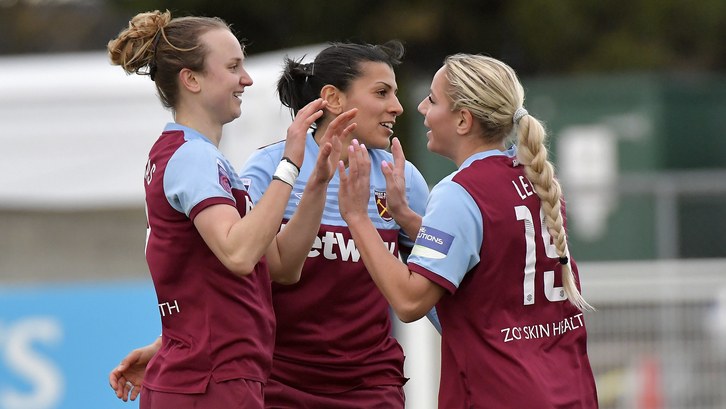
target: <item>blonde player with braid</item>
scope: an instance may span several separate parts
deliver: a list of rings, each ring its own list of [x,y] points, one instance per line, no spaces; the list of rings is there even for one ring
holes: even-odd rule
[[[363,145],[352,144],[348,151],[349,172],[347,176],[340,166],[339,206],[368,271],[398,316],[406,323],[420,319],[435,305],[441,326],[442,350],[439,408],[594,408],[598,406],[594,379],[587,354],[587,336],[582,311],[591,308],[579,293],[577,268],[568,251],[562,193],[546,154],[544,126],[523,108],[524,91],[514,71],[501,61],[484,56],[459,54],[448,57],[432,81],[430,95],[418,106],[428,128],[428,149],[454,161],[459,169],[433,187],[423,219],[403,205],[388,208],[394,219],[415,220],[420,228],[407,266],[388,254],[366,212],[369,196],[369,157]],[[406,183],[390,171],[391,164],[381,163],[388,184]],[[507,148],[508,137],[516,135],[517,145]]]

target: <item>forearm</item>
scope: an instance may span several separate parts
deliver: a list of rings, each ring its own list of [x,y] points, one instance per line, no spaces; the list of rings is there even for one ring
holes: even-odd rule
[[[301,270],[313,244],[318,232],[327,197],[326,197],[328,183],[310,180],[306,186],[297,208],[294,214],[282,230],[277,235],[273,241],[267,253],[268,264],[270,271],[271,278],[277,282],[284,284],[292,284],[299,280]]]
[[[366,267],[373,280],[400,319],[406,322],[414,321],[422,317],[428,312],[438,299],[432,300],[427,295],[430,286],[435,285],[423,276],[412,272],[399,259],[392,255],[383,242],[375,227],[368,217],[361,217],[348,220],[348,225],[357,248]]]
[[[221,262],[230,270],[241,275],[246,275],[251,273],[269,246],[279,229],[292,188],[286,183],[276,180],[271,183],[259,202],[248,214],[241,218],[235,207],[226,205],[214,205],[203,210],[194,218],[194,223],[207,244]]]
[[[396,212],[391,212],[391,215],[396,222],[412,241],[415,241],[422,223],[422,217],[407,206],[404,209]]]

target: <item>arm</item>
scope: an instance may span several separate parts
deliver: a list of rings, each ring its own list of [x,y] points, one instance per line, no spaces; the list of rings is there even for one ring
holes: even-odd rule
[[[112,370],[109,376],[109,384],[116,392],[117,397],[125,402],[129,399],[134,401],[140,392],[146,368],[150,360],[158,351],[161,345],[162,338],[158,337],[153,343],[147,346],[133,350],[121,362],[117,367]]]
[[[266,253],[271,278],[281,284],[292,284],[298,281],[305,261],[308,255],[318,232],[327,196],[327,187],[336,170],[336,165],[340,157],[342,142],[355,127],[355,123],[349,124],[358,111],[354,109],[340,115],[330,123],[320,141],[321,147],[317,158],[315,167],[306,185],[298,207],[294,214],[286,225],[275,237]]]
[[[338,163],[341,182],[339,193],[339,203],[341,215],[348,225],[362,259],[373,280],[400,319],[405,322],[412,322],[426,315],[447,290],[423,276],[410,270],[388,251],[367,213],[367,207],[370,197],[370,160],[364,146],[360,146],[354,141],[349,150],[349,175],[346,176],[343,163]]]
[[[408,204],[406,196],[406,189],[405,168],[406,160],[398,138],[393,138],[391,149],[394,159],[393,163],[385,161],[381,163],[381,169],[386,181],[387,203],[389,213],[412,241],[414,241],[421,226],[422,217],[411,209]]]
[[[292,187],[286,183],[279,180],[273,180],[257,205],[243,219],[233,206],[221,204],[209,206],[200,212],[194,219],[194,223],[205,242],[223,264],[232,271],[241,275],[249,275],[268,248],[278,231]],[[284,155],[289,158],[296,164],[302,164],[307,130],[322,114],[322,108],[326,105],[325,101],[318,99],[301,109],[288,130]]]

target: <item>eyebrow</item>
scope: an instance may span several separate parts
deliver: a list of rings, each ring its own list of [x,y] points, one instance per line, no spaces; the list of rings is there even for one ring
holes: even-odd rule
[[[380,84],[381,85],[388,89],[392,89],[393,90],[398,91],[398,89],[393,87],[393,86],[383,81],[380,81],[376,83],[376,85]]]

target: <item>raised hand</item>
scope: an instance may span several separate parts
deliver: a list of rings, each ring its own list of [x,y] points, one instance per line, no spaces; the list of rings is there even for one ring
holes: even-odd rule
[[[348,158],[348,174],[346,174],[344,164],[341,160],[338,165],[338,169],[340,178],[339,199],[339,207],[341,215],[345,221],[349,223],[354,217],[368,217],[367,209],[370,198],[370,158],[364,145],[359,145],[357,140],[353,140],[349,147]]]
[[[405,166],[406,160],[400,142],[397,138],[393,138],[392,142],[391,151],[393,155],[394,162],[381,162],[381,169],[386,181],[386,201],[389,214],[395,219],[409,209],[406,194],[405,171]]]
[[[356,123],[350,123],[357,113],[357,109],[354,108],[341,114],[329,124],[323,136],[319,141],[320,149],[313,174],[309,180],[317,180],[324,183],[330,182],[336,170],[336,166],[340,158],[342,147],[342,142],[357,125]]]
[[[298,111],[292,124],[288,127],[285,147],[284,156],[292,160],[295,165],[301,167],[303,163],[305,146],[307,133],[313,123],[319,119],[323,114],[323,108],[327,105],[327,101],[320,99],[316,99]]]

